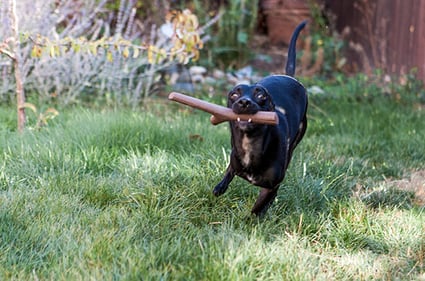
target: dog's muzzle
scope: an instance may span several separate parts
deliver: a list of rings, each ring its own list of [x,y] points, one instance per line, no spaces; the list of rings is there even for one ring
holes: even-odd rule
[[[232,108],[233,112],[237,114],[253,114],[257,113],[260,109],[258,105],[250,99],[248,98],[241,98],[239,99],[233,103]]]
[[[237,100],[233,103],[232,108],[233,112],[237,114],[253,114],[257,113],[260,109],[258,105],[253,101],[249,98],[244,97]],[[235,122],[235,127],[241,129],[239,130],[246,131],[252,129],[258,125],[251,122],[251,119],[250,119],[246,121],[241,120],[238,118]]]

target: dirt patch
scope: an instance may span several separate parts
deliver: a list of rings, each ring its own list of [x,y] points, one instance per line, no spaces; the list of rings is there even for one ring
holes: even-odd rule
[[[413,192],[415,195],[414,203],[420,206],[425,206],[425,170],[421,170],[412,172],[409,178],[398,180],[387,180],[386,185],[390,187],[397,188],[401,190],[406,191]]]

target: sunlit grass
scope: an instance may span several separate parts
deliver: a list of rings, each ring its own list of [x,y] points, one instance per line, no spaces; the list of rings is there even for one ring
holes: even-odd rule
[[[373,192],[383,190],[383,179],[401,177],[413,170],[425,167],[425,112],[410,104],[400,104],[384,97],[368,101],[350,101],[335,98],[311,97],[308,132],[297,149],[276,202],[262,221],[250,216],[250,209],[259,190],[240,179],[234,179],[227,193],[216,199],[210,190],[220,179],[226,167],[230,150],[227,125],[211,126],[207,114],[172,110],[165,106],[154,110],[131,111],[127,109],[99,111],[76,109],[61,110],[61,115],[39,131],[29,130],[21,137],[14,132],[14,109],[2,108],[0,130],[0,280],[312,280],[419,279],[424,277],[425,237],[423,206],[415,205],[411,194],[395,189],[376,197]]]

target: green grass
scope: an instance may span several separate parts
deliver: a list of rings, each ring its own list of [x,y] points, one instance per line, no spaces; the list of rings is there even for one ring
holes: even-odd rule
[[[125,109],[100,111],[76,109],[61,110],[61,115],[40,131],[29,130],[21,137],[14,132],[15,120],[13,108],[2,107],[0,114],[0,190],[0,280],[360,280],[423,279],[425,275],[425,224],[424,207],[415,205],[412,193],[392,188],[376,195],[383,187],[385,179],[402,177],[415,170],[425,169],[425,112],[414,102],[399,102],[383,97],[355,100],[348,99],[340,93],[348,90],[340,86],[339,94],[311,97],[307,135],[297,149],[276,202],[262,220],[251,217],[249,213],[259,189],[239,179],[235,179],[227,193],[219,198],[213,196],[211,190],[220,179],[228,162],[229,147],[229,133],[226,125],[210,126],[207,114],[176,110],[176,106],[166,106],[135,112]]]

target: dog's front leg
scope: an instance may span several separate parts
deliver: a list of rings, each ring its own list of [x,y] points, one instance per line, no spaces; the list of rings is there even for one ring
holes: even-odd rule
[[[230,164],[229,164],[224,177],[216,186],[213,190],[213,194],[216,196],[222,195],[227,189],[230,183],[233,179],[235,175],[234,171]]]
[[[251,211],[251,213],[255,214],[257,216],[261,216],[266,213],[266,212],[273,202],[277,194],[278,187],[272,188],[274,189],[261,188],[260,193]]]

